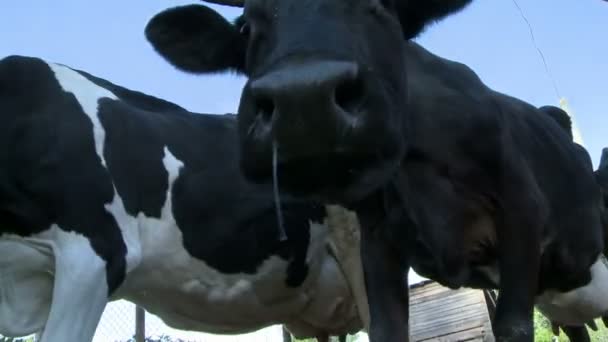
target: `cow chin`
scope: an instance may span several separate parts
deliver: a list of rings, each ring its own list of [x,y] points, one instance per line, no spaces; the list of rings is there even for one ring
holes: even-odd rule
[[[281,184],[289,191],[296,195],[302,196],[331,203],[347,204],[359,201],[388,182],[391,176],[396,169],[397,162],[377,162],[368,164],[363,167],[358,167],[359,163],[341,163],[340,158],[332,159],[327,159],[306,161],[302,163],[290,163],[283,166],[284,172],[279,174],[283,176],[284,180]]]
[[[374,191],[386,184],[397,169],[399,164],[399,158],[381,160],[363,155],[329,154],[324,155],[278,161],[277,167],[277,179],[280,191],[298,197],[333,204],[347,204],[354,203],[363,199]],[[264,163],[249,163],[245,161],[242,165],[245,175],[251,180],[257,183],[273,183],[273,173],[272,162]]]

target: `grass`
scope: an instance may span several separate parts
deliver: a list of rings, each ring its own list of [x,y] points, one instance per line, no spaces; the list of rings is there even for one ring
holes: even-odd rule
[[[553,337],[551,329],[551,325],[548,319],[544,317],[541,313],[535,310],[534,316],[535,334],[535,342],[551,342]],[[598,331],[592,331],[591,329],[587,328],[590,334],[591,341],[596,342],[608,342],[608,328],[605,327],[601,320],[602,319],[597,319],[596,324],[598,327]],[[559,342],[565,342],[570,340],[566,336],[560,330]]]
[[[535,342],[552,342],[553,334],[551,329],[551,325],[548,319],[535,309],[534,315],[535,337]],[[596,324],[598,327],[598,331],[592,331],[591,329],[587,328],[590,334],[591,341],[596,342],[608,342],[608,328],[605,327],[601,319],[597,319]],[[569,342],[567,336],[560,331],[559,342]],[[305,339],[301,340],[295,339],[294,342],[318,342],[314,339]],[[356,342],[356,336],[348,336],[347,342]]]

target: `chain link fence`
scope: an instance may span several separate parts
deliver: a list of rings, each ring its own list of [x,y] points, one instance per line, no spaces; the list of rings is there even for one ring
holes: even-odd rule
[[[134,304],[124,300],[120,300],[108,304],[103,314],[100,322],[97,328],[93,342],[136,342],[135,337],[137,331],[145,337],[146,342],[273,342],[282,341],[282,330],[281,326],[272,326],[252,333],[239,335],[217,335],[173,329],[162,322],[160,318],[149,313],[141,315],[136,315],[137,308]]]
[[[173,329],[162,322],[160,318],[143,310],[132,303],[124,300],[120,300],[109,303],[106,307],[97,328],[92,342],[138,342],[142,340],[146,342],[283,342],[283,330],[281,325],[272,326],[248,334],[234,335],[218,335]],[[0,336],[0,342],[38,342],[36,335],[13,339]],[[363,342],[367,341],[366,336],[349,336],[348,342],[355,340]],[[136,340],[136,335],[141,338]]]
[[[252,333],[239,335],[217,335],[173,329],[162,322],[160,318],[137,308],[134,304],[124,300],[118,300],[107,305],[97,327],[93,342],[138,342],[142,340],[146,342],[277,342],[282,341],[282,326],[271,326]],[[10,338],[0,335],[0,342],[38,342],[37,335],[15,338]],[[136,333],[144,338],[136,340]]]

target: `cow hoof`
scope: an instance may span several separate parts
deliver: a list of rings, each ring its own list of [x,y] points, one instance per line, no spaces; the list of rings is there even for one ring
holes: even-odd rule
[[[534,334],[533,323],[525,321],[513,322],[513,320],[504,320],[506,321],[497,322],[496,326],[494,330],[495,336],[497,342],[534,342]]]

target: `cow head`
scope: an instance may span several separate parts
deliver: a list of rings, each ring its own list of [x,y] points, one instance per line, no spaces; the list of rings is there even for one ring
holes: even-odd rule
[[[595,172],[596,181],[598,182],[602,194],[604,209],[602,215],[602,220],[604,227],[604,239],[605,249],[604,253],[608,256],[608,148],[603,148],[598,168]]]
[[[602,153],[600,159],[598,170],[602,170],[604,172],[608,172],[608,147],[606,147],[602,149]]]
[[[361,198],[386,182],[396,169],[406,149],[407,99],[405,40],[414,37],[430,22],[463,8],[470,0],[247,0],[244,5],[244,13],[231,24],[212,9],[199,5],[190,5],[167,10],[153,17],[146,27],[146,36],[158,53],[179,69],[195,74],[231,70],[246,75],[248,80],[243,90],[238,111],[241,152],[241,166],[248,179],[258,182],[272,181],[274,161],[282,188],[300,195],[316,195],[325,200],[349,201]]]
[[[600,185],[601,190],[604,195],[605,204],[608,209],[608,148],[603,148],[598,168],[595,173],[596,179]]]

